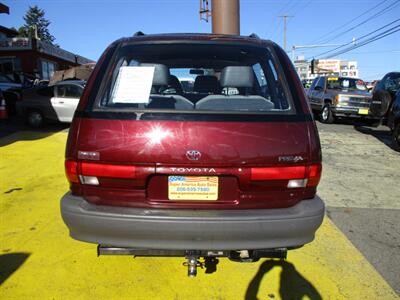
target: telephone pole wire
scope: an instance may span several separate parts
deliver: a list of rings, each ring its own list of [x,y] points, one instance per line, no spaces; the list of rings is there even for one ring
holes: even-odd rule
[[[284,24],[284,49],[286,52],[286,41],[287,25],[287,20],[288,18],[292,18],[295,16],[285,15],[281,15],[283,16],[278,16],[279,18],[283,18]]]

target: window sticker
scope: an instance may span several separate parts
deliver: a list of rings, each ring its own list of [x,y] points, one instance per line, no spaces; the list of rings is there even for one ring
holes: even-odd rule
[[[328,81],[337,81],[338,79],[338,77],[328,77]]]
[[[150,94],[151,90],[155,67],[149,66],[124,66],[119,68],[119,72],[114,89],[112,96],[112,103],[149,103]]]

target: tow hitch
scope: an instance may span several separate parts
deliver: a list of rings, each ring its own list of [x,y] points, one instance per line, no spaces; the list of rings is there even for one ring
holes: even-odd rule
[[[187,251],[187,255],[186,257],[187,261],[183,263],[183,265],[188,267],[188,276],[191,277],[196,277],[197,275],[197,267],[199,267],[203,268],[204,265],[205,264],[198,261],[200,253],[200,251]]]
[[[187,268],[187,273],[189,277],[197,277],[197,268],[206,269],[205,273],[212,273],[216,271],[216,267],[219,261],[217,257],[226,257],[235,262],[255,262],[262,258],[278,258],[285,259],[287,256],[287,248],[269,249],[245,250],[234,250],[230,251],[224,250],[166,250],[144,249],[121,247],[117,247],[102,245],[98,245],[98,256],[103,255],[122,255],[145,256],[156,256],[185,257],[186,261],[182,264]],[[205,261],[199,261],[202,256]]]

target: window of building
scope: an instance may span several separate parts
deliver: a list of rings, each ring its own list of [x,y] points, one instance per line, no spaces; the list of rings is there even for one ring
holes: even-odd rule
[[[20,60],[17,58],[10,58],[4,57],[6,58],[0,58],[0,72],[4,74],[12,74],[12,73],[20,70]]]
[[[42,75],[42,79],[44,79],[49,80],[54,74],[56,68],[56,64],[52,62],[44,60],[41,61]]]

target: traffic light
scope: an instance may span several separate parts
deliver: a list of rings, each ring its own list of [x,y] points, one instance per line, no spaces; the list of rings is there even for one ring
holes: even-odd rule
[[[312,59],[311,62],[311,74],[314,74],[315,72],[315,59]]]

